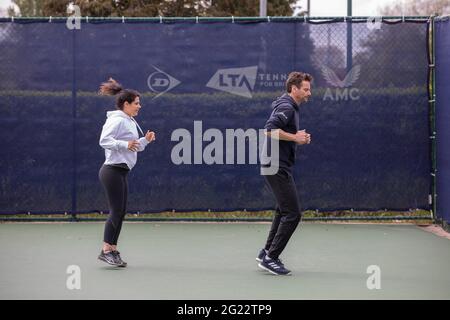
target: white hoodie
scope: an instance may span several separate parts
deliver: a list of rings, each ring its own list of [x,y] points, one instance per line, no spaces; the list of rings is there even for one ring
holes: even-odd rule
[[[138,151],[143,151],[149,143],[145,137],[139,138],[138,127],[143,136],[144,134],[136,121],[121,110],[107,112],[107,119],[103,127],[99,143],[105,150],[105,165],[117,164],[122,163],[126,163],[130,170],[133,168],[137,160],[137,153],[132,151],[128,150],[128,141],[134,140],[138,140],[139,144]]]

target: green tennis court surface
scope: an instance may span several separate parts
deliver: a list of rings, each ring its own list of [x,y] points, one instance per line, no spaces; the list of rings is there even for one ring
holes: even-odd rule
[[[0,299],[291,299],[450,299],[450,240],[428,233],[413,225],[384,225],[302,224],[297,230],[281,258],[294,275],[285,277],[271,275],[259,269],[255,258],[266,238],[270,224],[160,223],[124,223],[118,247],[123,259],[128,262],[128,267],[123,269],[108,266],[96,259],[102,245],[103,223],[24,224],[0,223]],[[66,272],[69,265],[79,265],[81,289],[69,290],[66,285],[67,279],[72,276]],[[367,268],[373,264],[380,268],[380,289],[367,289],[367,279],[374,274],[367,274]]]

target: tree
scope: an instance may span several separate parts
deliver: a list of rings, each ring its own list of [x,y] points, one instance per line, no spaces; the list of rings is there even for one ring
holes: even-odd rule
[[[380,30],[375,30],[366,36],[366,37],[361,43],[362,50],[356,54],[353,60],[353,64],[359,64],[364,66],[365,81],[365,85],[372,87],[380,86],[385,87],[398,87],[421,86],[426,82],[426,72],[425,67],[427,63],[423,49],[425,34],[425,28],[424,24],[399,24],[391,26],[386,24],[382,24]],[[399,16],[403,15],[422,16],[428,16],[436,14],[442,14],[450,12],[450,0],[405,0],[404,5],[400,3],[384,7],[381,11],[382,16]]]
[[[15,0],[16,4],[20,7],[23,16],[67,16],[67,6],[71,3],[80,7],[81,16],[104,17],[116,17],[121,16],[136,17],[175,16],[182,17],[205,16],[259,16],[259,0],[248,0],[244,1],[238,0]],[[269,16],[292,16],[295,8],[299,9],[296,0],[267,0],[267,12]]]
[[[160,13],[158,8],[161,2],[158,0],[98,0],[94,1],[76,0],[71,1],[69,0],[44,0],[43,9],[44,16],[67,16],[67,6],[71,3],[80,7],[81,15],[84,16],[107,17],[127,16],[131,17],[144,16],[158,16]]]
[[[405,0],[402,6],[402,3],[398,3],[384,7],[381,11],[382,16],[398,16],[402,15],[409,16],[420,16],[441,15],[450,13],[450,0]]]
[[[20,9],[20,15],[23,16],[42,16],[42,8],[43,4],[42,1],[36,0],[15,0],[14,2]]]
[[[358,64],[362,66],[365,80],[360,86],[375,87],[411,87],[423,85],[426,81],[426,69],[427,63],[424,49],[425,41],[426,24],[401,23],[393,25],[382,24],[380,30],[375,30],[364,39],[361,43],[361,49],[354,55],[353,64]]]
[[[179,0],[177,1],[162,1],[160,5],[160,11],[161,15],[166,16],[172,17],[195,16],[201,16],[206,4],[203,4],[204,1],[192,0]]]
[[[234,0],[211,0],[211,4],[206,11],[206,15],[211,16],[259,16],[259,0],[250,0],[246,1]],[[297,1],[295,0],[267,0],[267,14],[270,16],[292,16],[294,11],[293,12],[293,8]]]

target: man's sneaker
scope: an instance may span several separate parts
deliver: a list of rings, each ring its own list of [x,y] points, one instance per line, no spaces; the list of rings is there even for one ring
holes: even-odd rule
[[[263,247],[259,253],[256,259],[256,261],[260,262],[263,261],[263,260],[267,253],[265,249]]]
[[[98,259],[107,263],[110,265],[115,266],[120,266],[121,264],[121,263],[117,258],[116,256],[112,251],[104,254],[103,249],[98,257]]]
[[[113,256],[114,254],[118,263],[119,261],[119,267],[126,267],[127,265],[128,264],[124,261],[122,259],[120,256],[120,252],[118,251],[113,251]]]
[[[280,259],[268,259],[267,256],[257,265],[261,268],[273,274],[278,275],[290,275],[291,271],[285,268],[284,264],[282,263]]]

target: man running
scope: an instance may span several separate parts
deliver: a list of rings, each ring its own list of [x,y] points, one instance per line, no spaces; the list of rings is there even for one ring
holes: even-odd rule
[[[279,168],[277,174],[264,176],[267,184],[276,198],[277,206],[270,231],[265,246],[260,252],[256,259],[259,267],[276,275],[288,275],[292,272],[286,268],[279,258],[281,254],[298,225],[301,219],[301,211],[295,183],[293,176],[293,168],[295,161],[295,153],[297,145],[310,144],[311,136],[304,130],[299,130],[299,104],[306,102],[311,95],[311,87],[312,75],[300,72],[291,72],[286,82],[286,92],[272,103],[273,110],[265,126],[267,136],[279,139]]]

